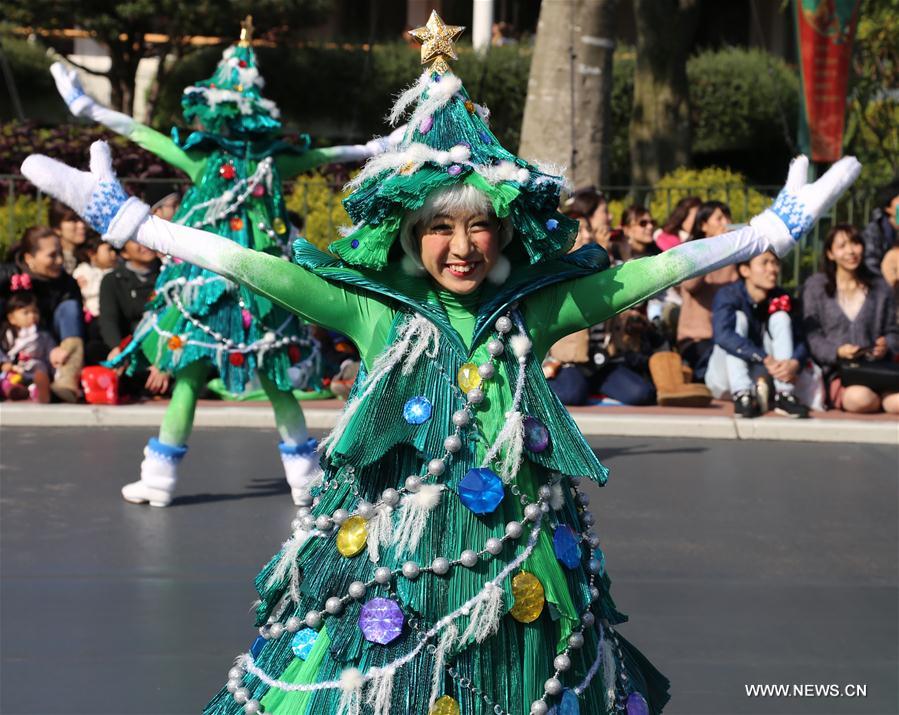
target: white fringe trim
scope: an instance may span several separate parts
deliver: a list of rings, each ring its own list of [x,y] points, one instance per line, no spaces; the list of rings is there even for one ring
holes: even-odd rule
[[[415,493],[404,496],[398,511],[398,523],[394,532],[394,537],[393,541],[397,557],[406,552],[412,553],[418,546],[431,511],[439,504],[443,487],[439,484],[425,484]]]

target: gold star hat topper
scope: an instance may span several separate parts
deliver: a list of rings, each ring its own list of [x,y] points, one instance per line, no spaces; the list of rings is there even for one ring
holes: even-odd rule
[[[410,30],[410,35],[422,43],[421,52],[421,63],[426,64],[434,60],[429,71],[444,74],[450,70],[447,59],[458,59],[454,44],[465,30],[465,26],[446,26],[436,11],[432,11],[426,26]]]
[[[254,29],[252,15],[247,15],[244,21],[241,22],[241,29],[239,43],[240,47],[246,47],[250,46]]]

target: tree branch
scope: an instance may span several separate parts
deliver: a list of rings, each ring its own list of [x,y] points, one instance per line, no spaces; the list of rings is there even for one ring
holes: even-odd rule
[[[110,71],[101,71],[89,68],[73,60],[66,56],[65,58],[68,63],[72,65],[78,69],[88,73],[92,75],[104,77],[110,77]]]

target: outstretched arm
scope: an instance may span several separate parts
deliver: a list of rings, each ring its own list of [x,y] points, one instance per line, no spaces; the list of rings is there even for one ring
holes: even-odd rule
[[[32,155],[22,164],[22,173],[39,188],[70,206],[109,242],[120,248],[130,238],[156,251],[168,254],[222,275],[259,293],[272,301],[312,322],[348,335],[355,342],[366,335],[367,327],[381,303],[361,293],[337,287],[289,261],[246,248],[216,235],[149,216],[149,207],[134,197],[128,197],[121,188],[112,169],[108,144],[96,141],[91,147],[91,172],[82,172],[42,155]]]
[[[103,106],[84,92],[76,72],[59,61],[51,65],[51,71],[58,90],[73,115],[88,118],[105,126],[151,152],[167,163],[184,172],[195,182],[202,173],[204,159],[193,157],[178,147],[172,139],[157,131],[136,121],[132,117]]]
[[[786,255],[796,243],[858,177],[862,165],[853,157],[845,157],[834,164],[826,174],[813,184],[807,184],[808,160],[802,156],[792,161],[786,185],[771,208],[751,220],[750,225],[714,238],[688,242],[656,256],[634,260],[604,271],[559,285],[536,302],[535,309],[540,313],[530,320],[528,325],[545,325],[539,342],[551,345],[558,338],[580,329],[599,323],[669,287],[728,265],[745,261],[770,249],[780,256]]]
[[[277,155],[276,161],[277,167],[283,178],[289,178],[322,165],[337,163],[362,162],[373,156],[384,152],[397,144],[402,140],[406,127],[402,126],[395,130],[388,136],[375,138],[364,144],[335,146],[309,150],[300,155],[288,154]]]

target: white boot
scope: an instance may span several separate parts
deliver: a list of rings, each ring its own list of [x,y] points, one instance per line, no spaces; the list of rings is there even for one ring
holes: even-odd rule
[[[278,445],[283,465],[294,503],[298,506],[312,506],[311,489],[321,483],[323,473],[319,463],[319,457],[317,453],[318,441],[311,437],[306,442],[296,445],[288,445],[282,442]]]
[[[165,507],[170,503],[177,481],[177,467],[187,451],[187,447],[176,447],[162,443],[152,437],[144,450],[145,457],[141,465],[141,477],[139,481],[125,485],[121,490],[123,498],[127,501],[138,504],[147,503],[154,507]]]

